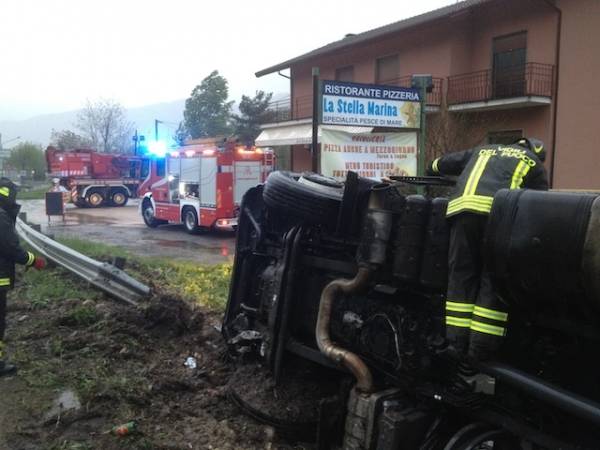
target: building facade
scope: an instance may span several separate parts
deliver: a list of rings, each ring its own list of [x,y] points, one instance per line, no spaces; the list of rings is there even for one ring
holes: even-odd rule
[[[522,136],[537,137],[545,142],[548,153],[546,164],[554,189],[600,189],[600,161],[595,144],[600,141],[600,127],[595,124],[600,105],[600,86],[594,79],[600,71],[600,0],[468,0],[418,16],[355,35],[347,35],[341,40],[258,72],[257,77],[285,69],[290,71],[290,99],[272,104],[273,121],[263,126],[267,144],[276,146],[282,162],[294,171],[310,170],[310,145],[306,135],[312,115],[312,67],[318,67],[321,79],[405,86],[410,87],[411,75],[424,73],[433,75],[433,89],[427,99],[427,151],[430,158],[445,152],[485,143],[509,143]]]

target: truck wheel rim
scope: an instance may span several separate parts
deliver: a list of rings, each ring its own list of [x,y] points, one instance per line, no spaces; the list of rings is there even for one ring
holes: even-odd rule
[[[152,221],[154,217],[154,212],[152,208],[151,207],[147,207],[144,211],[144,216],[148,222]]]
[[[102,196],[98,194],[94,193],[95,194],[91,194],[89,198],[89,203],[94,206],[95,206],[99,205],[102,201]]]
[[[114,203],[119,205],[124,203],[125,199],[125,196],[121,193],[115,193],[113,197],[113,201]]]
[[[186,215],[186,227],[190,230],[194,229],[196,226],[196,221],[193,213],[192,212],[188,212]]]

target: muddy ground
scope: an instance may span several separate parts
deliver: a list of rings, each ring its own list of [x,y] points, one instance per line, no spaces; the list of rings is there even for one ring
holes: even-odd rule
[[[86,208],[78,208],[68,203],[64,222],[62,217],[51,217],[50,224],[45,213],[44,200],[23,200],[19,202],[22,206],[22,211],[27,213],[29,222],[42,225],[43,231],[54,235],[82,239],[119,246],[138,256],[155,256],[194,261],[204,264],[215,264],[233,261],[235,239],[234,232],[216,231],[198,235],[188,235],[181,225],[166,225],[153,229],[146,227],[138,210],[139,199],[130,199],[128,205],[120,208],[108,207],[94,209]]]
[[[223,341],[217,328],[222,314],[193,308],[179,299],[165,297],[159,293],[150,301],[139,308],[121,304],[93,291],[58,269],[54,269],[56,283],[72,283],[79,295],[59,301],[33,303],[27,299],[28,285],[24,282],[10,294],[7,343],[11,357],[20,367],[18,376],[0,379],[0,450],[177,449],[229,449],[306,448],[302,445],[287,442],[270,428],[247,417],[228,399],[227,386],[233,372],[232,364],[227,360]],[[136,420],[138,430],[124,438],[110,433],[112,426]],[[184,363],[190,355],[197,360],[197,368],[185,367]]]

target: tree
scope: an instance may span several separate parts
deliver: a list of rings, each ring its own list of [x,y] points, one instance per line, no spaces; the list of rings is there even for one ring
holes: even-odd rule
[[[102,99],[93,103],[88,100],[84,108],[78,113],[76,127],[82,134],[84,138],[88,139],[91,143],[93,147],[102,152],[125,152],[131,148],[131,136],[133,132],[133,124],[127,120],[125,110],[117,101]]]
[[[46,162],[44,153],[40,146],[34,144],[29,142],[24,142],[15,146],[11,151],[11,153],[6,163],[17,170],[27,172],[28,178],[30,175],[37,180],[42,180],[45,178],[46,168]]]
[[[463,150],[484,144],[490,131],[505,129],[509,123],[507,114],[501,111],[493,112],[452,112],[442,105],[438,114],[427,115],[426,131],[427,135],[426,141],[427,161],[431,161],[449,151]]]
[[[187,132],[192,138],[210,137],[217,136],[226,136],[231,133],[230,118],[232,102],[227,101],[228,97],[228,81],[215,70],[198,85],[193,90],[190,97],[185,101],[184,120],[184,125]]]
[[[262,91],[258,91],[253,98],[243,95],[239,105],[239,109],[241,114],[233,116],[235,128],[235,135],[243,142],[248,145],[253,145],[256,138],[260,133],[260,124],[267,122],[271,114],[268,108],[270,102],[273,94]]]
[[[173,139],[179,146],[184,146],[185,142],[189,137],[189,135],[183,122],[180,122],[177,129],[172,137]]]
[[[88,148],[92,147],[92,142],[88,139],[72,131],[68,130],[60,130],[60,131],[53,129],[51,133],[51,140],[50,144],[53,146],[63,150],[81,148]]]

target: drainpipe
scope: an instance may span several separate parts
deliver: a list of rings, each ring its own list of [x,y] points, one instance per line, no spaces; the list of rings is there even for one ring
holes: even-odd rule
[[[555,5],[551,0],[542,0],[543,2],[557,13],[558,20],[557,24],[555,58],[555,68],[554,91],[554,103],[552,123],[553,133],[553,149],[550,162],[549,174],[550,187],[553,187],[554,183],[555,162],[557,147],[557,121],[558,99],[559,72],[560,66],[560,48],[561,40],[562,18],[562,10]]]
[[[293,101],[294,97],[293,88],[293,81],[291,75],[293,69],[289,66],[290,73],[290,77],[282,73],[280,69],[277,73],[278,75],[289,80],[290,103],[290,119],[293,119]],[[294,165],[293,146],[290,146],[289,156],[290,160],[290,165],[289,170],[294,171]]]

